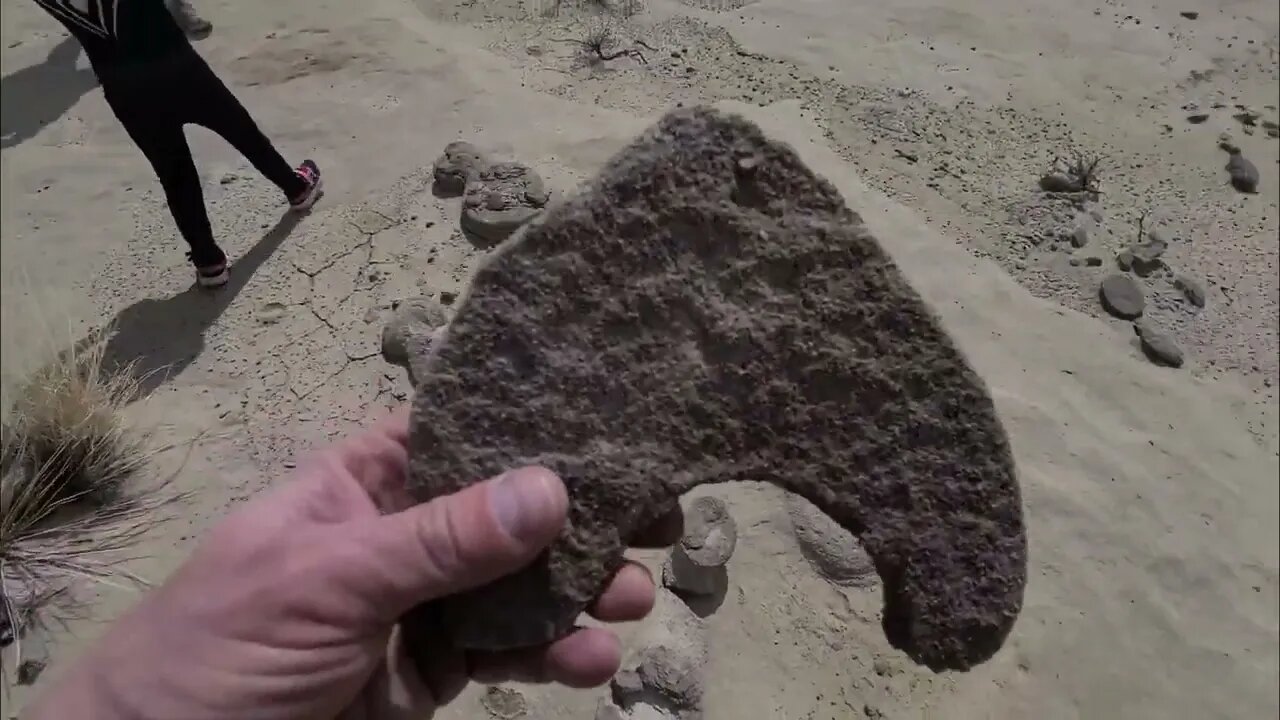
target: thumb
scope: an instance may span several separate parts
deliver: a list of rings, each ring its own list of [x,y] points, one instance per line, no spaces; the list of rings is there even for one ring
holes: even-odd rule
[[[518,469],[406,510],[374,520],[362,542],[365,547],[361,555],[376,567],[369,567],[365,592],[380,617],[390,622],[424,601],[472,589],[527,566],[560,532],[567,516],[568,496],[562,481],[546,468],[532,467]]]

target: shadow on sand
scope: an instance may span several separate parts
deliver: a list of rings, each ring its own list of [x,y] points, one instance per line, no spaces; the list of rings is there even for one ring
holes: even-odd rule
[[[185,370],[204,351],[205,333],[232,303],[254,274],[291,234],[306,214],[288,212],[247,252],[231,265],[229,283],[215,290],[202,289],[194,283],[187,290],[166,299],[143,299],[121,310],[112,321],[92,332],[75,345],[79,350],[105,340],[103,359],[106,370],[118,370],[132,363],[134,373],[141,383],[141,395],[145,396]]]
[[[26,141],[67,112],[81,97],[99,84],[93,70],[76,68],[76,62],[82,47],[70,36],[55,46],[44,61],[21,69],[0,79],[0,147],[8,148]]]

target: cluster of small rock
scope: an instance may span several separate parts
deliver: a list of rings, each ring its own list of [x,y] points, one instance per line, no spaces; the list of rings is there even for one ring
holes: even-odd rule
[[[680,542],[673,547],[663,566],[662,584],[655,607],[638,642],[638,651],[610,683],[610,697],[602,699],[597,709],[596,720],[700,720],[703,716],[702,700],[708,647],[705,624],[696,608],[706,608],[705,602],[723,598],[728,586],[726,566],[736,546],[737,534],[736,525],[724,501],[712,496],[703,496],[694,500],[685,511],[685,532]]]
[[[486,243],[498,244],[542,212],[549,202],[550,195],[536,171],[518,162],[495,162],[471,143],[456,141],[448,144],[434,165],[434,190],[437,195],[448,197],[463,196],[463,206],[460,221],[463,231]]]
[[[703,673],[708,651],[704,621],[706,602],[723,598],[728,586],[726,567],[736,546],[737,527],[723,500],[705,495],[693,501],[685,513],[685,534],[664,562],[659,598],[636,654],[611,683],[609,696],[600,702],[595,720],[700,720],[703,716]],[[819,575],[833,584],[846,588],[877,589],[880,581],[871,558],[858,539],[802,496],[787,494],[788,518],[801,553]]]
[[[1144,284],[1166,281],[1188,307],[1196,312],[1206,306],[1206,294],[1200,282],[1186,275],[1175,274],[1164,258],[1171,244],[1171,235],[1163,228],[1157,227],[1143,233],[1140,225],[1138,240],[1127,245],[1115,255],[1116,271],[1105,276],[1098,285],[1098,297],[1104,310],[1116,318],[1132,321],[1145,355],[1156,364],[1180,368],[1186,359],[1174,337],[1143,316],[1147,305]],[[1103,213],[1091,193],[1077,189],[1078,183],[1065,188],[1047,175],[1041,182],[1041,188],[1048,196],[1042,220],[1053,224],[1046,244],[1044,236],[1037,231],[1032,233],[1032,242],[1051,251],[1064,250],[1072,253],[1089,245],[1092,236],[1100,232]],[[1070,266],[1100,267],[1105,264],[1102,258],[1095,254],[1085,257],[1071,257]]]
[[[549,202],[551,196],[537,172],[518,162],[494,162],[473,144],[463,141],[455,141],[448,144],[433,165],[433,191],[438,197],[463,197],[460,225],[463,231],[484,244],[498,244],[541,213]],[[439,300],[426,296],[407,298],[393,303],[391,316],[383,328],[380,351],[386,361],[407,370],[411,384],[418,385],[414,365],[425,360],[432,344],[437,339],[447,323],[447,314],[441,303],[451,303],[454,298],[451,293],[442,293]]]
[[[1156,228],[1148,232],[1144,238],[1119,252],[1116,257],[1118,272],[1108,275],[1099,285],[1099,299],[1104,309],[1111,315],[1120,319],[1132,321],[1143,352],[1155,363],[1171,367],[1182,367],[1185,355],[1174,338],[1145,317],[1146,295],[1142,283],[1134,277],[1148,279],[1167,279],[1186,304],[1195,311],[1205,307],[1207,300],[1204,289],[1200,282],[1186,275],[1175,274],[1162,257],[1170,245],[1164,230]]]

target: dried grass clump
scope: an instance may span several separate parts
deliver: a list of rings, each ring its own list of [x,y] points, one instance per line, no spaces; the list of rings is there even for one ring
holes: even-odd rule
[[[1101,164],[1104,160],[1103,156],[1078,152],[1071,160],[1056,158],[1049,171],[1040,180],[1040,188],[1048,192],[1101,194],[1098,184]]]
[[[152,448],[148,434],[132,430],[123,419],[122,408],[138,396],[139,380],[128,367],[112,373],[103,367],[103,347],[99,344],[91,348],[66,351],[17,386],[13,402],[0,425],[0,607],[0,633],[9,641],[20,639],[25,629],[69,620],[84,611],[75,595],[83,584],[143,581],[121,566],[144,534],[168,518],[166,508],[179,497],[150,473],[150,461],[161,448]]]
[[[576,44],[581,48],[582,57],[587,63],[606,62],[622,57],[630,57],[643,64],[647,64],[647,60],[639,48],[643,47],[651,51],[657,50],[643,41],[636,41],[632,47],[615,50],[611,50],[618,42],[611,27],[607,23],[601,22],[587,28],[586,33],[581,39],[569,38],[560,41]]]

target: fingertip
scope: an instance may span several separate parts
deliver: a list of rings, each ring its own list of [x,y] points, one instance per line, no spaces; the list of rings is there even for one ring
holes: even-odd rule
[[[605,684],[615,675],[621,666],[622,654],[621,642],[616,635],[609,631],[595,628],[586,628],[577,631],[554,643],[547,649],[546,660],[547,675],[554,681],[571,688],[580,689],[594,688]]]
[[[393,409],[374,424],[372,429],[403,445],[407,442],[409,431],[409,420],[411,409],[411,404],[405,403]]]
[[[656,588],[654,578],[647,568],[637,563],[628,561],[614,576],[591,608],[591,616],[606,622],[629,622],[644,619],[652,610],[656,600]]]
[[[559,477],[547,468],[536,466],[528,466],[506,472],[490,483],[488,497],[492,514],[499,527],[512,538],[522,543],[529,543],[541,546],[555,538],[561,530],[567,516],[569,503],[567,490]]]

